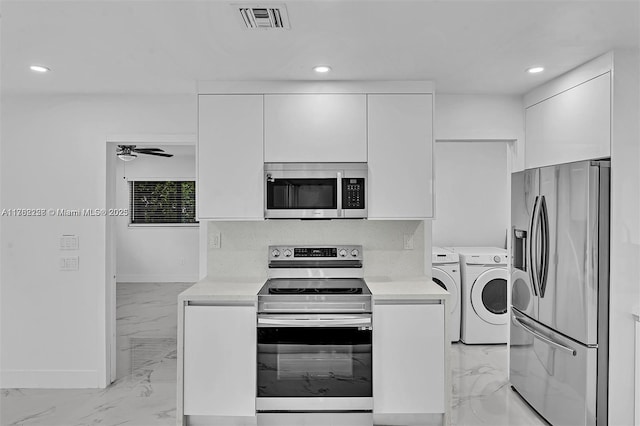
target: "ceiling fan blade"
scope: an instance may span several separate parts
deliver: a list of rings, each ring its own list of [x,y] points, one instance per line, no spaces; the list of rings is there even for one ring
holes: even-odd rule
[[[136,148],[132,150],[136,152],[164,152],[164,150],[159,148]]]
[[[160,156],[165,157],[173,157],[173,154],[169,154],[157,152],[147,152],[135,151],[141,154],[148,155]]]

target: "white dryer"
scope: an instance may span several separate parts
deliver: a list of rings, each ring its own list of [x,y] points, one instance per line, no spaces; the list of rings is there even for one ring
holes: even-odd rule
[[[462,299],[461,308],[461,341],[468,344],[483,344],[506,343],[509,332],[508,319],[507,284],[509,274],[507,253],[505,249],[480,247],[452,247],[451,250],[456,252],[460,255]]]
[[[432,278],[434,282],[449,292],[451,296],[449,303],[450,319],[450,334],[452,343],[460,340],[461,308],[461,287],[459,254],[439,247],[432,247]]]

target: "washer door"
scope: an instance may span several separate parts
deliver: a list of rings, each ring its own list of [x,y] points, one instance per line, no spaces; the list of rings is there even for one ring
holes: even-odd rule
[[[511,305],[532,318],[537,318],[537,296],[533,293],[533,289],[530,278],[528,273],[513,267],[511,275]]]
[[[460,299],[461,301],[459,290],[453,277],[443,270],[437,267],[432,267],[432,278],[434,282],[444,289],[451,293],[451,297],[449,302],[450,308],[450,312],[454,312],[454,311],[458,306]]]
[[[500,325],[508,323],[507,308],[507,287],[508,271],[503,268],[496,268],[487,270],[478,276],[472,286],[471,291],[471,302],[474,310],[479,317],[490,324]]]

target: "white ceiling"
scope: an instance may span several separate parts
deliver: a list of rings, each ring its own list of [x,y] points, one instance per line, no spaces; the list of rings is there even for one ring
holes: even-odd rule
[[[613,48],[638,48],[640,41],[640,0],[612,1],[555,0],[467,1],[375,1],[285,0],[292,29],[281,31],[249,31],[242,28],[231,0],[132,1],[114,0],[49,1],[1,0],[1,80],[3,92],[36,93],[195,93],[197,80],[306,80],[323,78],[337,80],[434,80],[440,93],[522,94],[543,82]],[[330,64],[334,69],[327,77],[317,77],[310,68],[318,63]],[[49,66],[53,71],[41,76],[27,69],[33,62]],[[543,65],[547,70],[540,75],[529,75],[523,71],[533,65]]]

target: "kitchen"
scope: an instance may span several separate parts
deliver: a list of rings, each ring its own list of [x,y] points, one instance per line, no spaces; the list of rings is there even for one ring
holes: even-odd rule
[[[272,64],[270,70],[227,46],[218,53],[227,58],[237,56],[237,62],[229,61],[180,80],[170,89],[158,79],[143,72],[150,64],[157,64],[157,52],[146,47],[159,42],[174,54],[182,48],[172,28],[157,29],[152,23],[158,20],[207,19],[216,13],[223,14],[229,6],[220,4],[210,10],[203,4],[188,12],[169,2],[158,10],[132,2],[123,12],[100,2],[80,7],[72,2],[58,3],[53,11],[43,4],[27,3],[22,10],[7,1],[3,5],[3,28],[11,29],[11,13],[25,13],[28,18],[16,25],[40,24],[45,31],[51,23],[46,17],[69,14],[77,17],[67,33],[56,26],[52,32],[61,38],[49,51],[69,55],[63,46],[74,46],[78,34],[111,34],[110,43],[95,45],[96,50],[86,56],[97,60],[98,54],[117,59],[107,75],[101,70],[83,68],[82,78],[75,78],[76,89],[67,88],[67,93],[51,93],[46,81],[62,73],[50,64],[54,72],[37,81],[33,76],[13,77],[23,61],[27,66],[31,61],[3,55],[3,68],[12,65],[3,75],[3,200],[3,208],[32,207],[31,196],[45,207],[84,208],[105,206],[105,145],[107,135],[192,135],[196,134],[198,116],[194,82],[212,79],[230,80],[241,70],[251,69],[254,74],[243,76],[243,80],[303,78],[293,71],[306,72],[314,63]],[[51,387],[105,387],[107,315],[104,290],[108,249],[105,234],[106,224],[90,218],[2,219],[3,249],[2,275],[3,303],[3,382],[12,387],[32,387],[41,382]],[[514,170],[524,168],[524,135],[522,95],[553,77],[549,76],[526,76],[519,45],[497,55],[517,62],[519,88],[507,89],[501,66],[495,65],[482,75],[459,77],[450,70],[463,70],[472,62],[433,61],[447,66],[453,80],[447,89],[445,78],[431,78],[436,72],[417,68],[413,58],[396,57],[388,48],[398,45],[367,28],[357,28],[372,38],[368,42],[391,55],[385,60],[406,71],[377,74],[380,65],[367,62],[353,52],[353,60],[368,68],[360,74],[340,74],[339,62],[321,57],[334,66],[332,79],[435,80],[434,140],[511,140],[515,145]],[[611,349],[614,357],[610,400],[620,408],[610,411],[610,424],[631,424],[634,401],[627,391],[633,387],[633,321],[631,315],[638,288],[624,286],[637,281],[637,227],[637,192],[631,182],[636,178],[637,146],[625,144],[625,115],[614,114],[612,124],[611,157],[619,177],[612,177],[612,211],[622,221],[627,214],[626,227],[617,228],[612,218],[612,276],[612,333],[619,333]],[[467,4],[447,7],[424,3],[430,25],[438,29],[435,16],[448,17],[450,24],[471,25],[466,14],[484,13],[490,23],[512,15],[514,24],[530,22],[516,10],[500,11],[498,3],[472,2],[482,8]],[[57,264],[34,271],[33,262],[49,266],[59,255],[51,243],[66,233],[80,235],[81,268],[76,274],[57,272]],[[625,41],[624,34],[638,36],[633,19],[629,28],[621,25],[623,36],[602,46],[591,44],[592,50],[574,58],[558,47],[567,60],[552,76],[556,76],[617,47],[637,47],[637,40]],[[415,37],[402,33],[407,52],[425,50],[441,36]],[[8,185],[17,176],[26,176],[41,185],[43,175],[55,186],[21,191]],[[613,22],[628,22],[623,6],[633,7],[627,2],[592,13],[605,21],[614,13]],[[138,29],[139,38],[112,33],[112,28],[97,17],[117,16],[124,28]],[[220,31],[255,41],[255,36],[240,31],[231,18]],[[195,52],[212,48],[205,33],[193,34]],[[28,26],[13,29],[36,46],[45,41],[24,32]],[[504,33],[496,34],[482,25],[477,34],[504,40]],[[381,4],[380,15],[395,16],[399,13],[389,4]],[[359,2],[344,3],[346,16],[355,16]],[[530,13],[538,12],[541,19],[559,12],[538,10],[532,2]],[[289,6],[290,18],[302,16],[295,3]],[[575,12],[590,25],[591,10]],[[479,49],[468,36],[462,38],[470,50]],[[113,46],[119,45],[124,53],[129,43],[134,54],[119,53]],[[239,224],[212,222],[213,226],[243,227]],[[298,52],[305,42],[300,38],[291,48]],[[250,239],[254,223],[241,230]],[[222,228],[223,250],[227,247],[227,231]],[[264,47],[274,42],[274,35],[266,35]],[[144,58],[145,66],[132,60],[137,54]],[[39,353],[43,344],[50,349],[50,354]],[[313,16],[322,16],[322,8],[315,7]],[[345,25],[344,18],[336,18],[335,26]],[[193,63],[193,59],[182,57],[179,63]],[[430,229],[419,232],[429,240]],[[302,221],[296,230],[311,225]],[[78,95],[78,90],[97,95]],[[32,383],[23,376],[30,371]],[[484,89],[470,86],[472,81]],[[3,45],[12,39],[4,36]],[[451,51],[461,46],[449,45]],[[14,80],[16,87],[6,87]]]

